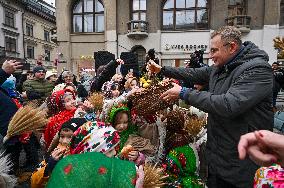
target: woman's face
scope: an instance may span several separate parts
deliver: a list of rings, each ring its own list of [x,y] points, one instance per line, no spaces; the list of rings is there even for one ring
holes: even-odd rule
[[[73,81],[73,75],[69,74],[65,75],[63,78],[65,83],[72,83]]]
[[[76,101],[74,99],[72,94],[71,93],[65,97],[64,100],[65,109],[67,110],[71,110],[76,109]]]
[[[118,112],[116,121],[115,125],[115,129],[119,132],[121,132],[127,129],[128,127],[128,114],[124,112],[123,113],[119,113]]]

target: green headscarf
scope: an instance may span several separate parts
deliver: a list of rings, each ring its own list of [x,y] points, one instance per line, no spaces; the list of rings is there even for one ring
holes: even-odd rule
[[[196,156],[194,150],[188,145],[184,145],[186,146],[178,147],[170,151],[166,158],[166,169],[168,174],[170,175],[169,180],[171,182],[178,182],[184,188],[199,188],[203,187],[202,183],[199,180],[197,174],[196,176],[197,166],[197,161]]]
[[[99,188],[103,187],[124,188],[134,188],[135,186],[137,176],[136,175],[136,168],[133,162],[126,161],[115,158],[109,158],[101,153],[91,152],[82,154],[70,155],[60,160],[54,169],[48,182],[47,188],[87,188]]]

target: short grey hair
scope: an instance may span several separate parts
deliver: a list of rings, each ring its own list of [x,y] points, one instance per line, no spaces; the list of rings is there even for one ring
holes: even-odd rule
[[[225,43],[236,42],[240,47],[242,43],[241,37],[241,33],[236,27],[232,26],[224,26],[214,31],[211,35],[211,39],[218,35],[222,36],[221,37],[221,40]]]

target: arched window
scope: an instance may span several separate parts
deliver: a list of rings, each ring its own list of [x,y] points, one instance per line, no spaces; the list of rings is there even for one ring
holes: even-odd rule
[[[146,21],[146,0],[132,0],[132,20],[141,20]]]
[[[280,26],[284,26],[284,0],[281,0],[280,7],[280,20],[279,24]]]
[[[73,9],[73,32],[104,32],[104,7],[101,1],[99,0],[78,0]]]
[[[169,30],[190,29],[208,29],[208,1],[206,0],[166,0],[163,7],[163,29]]]
[[[146,50],[143,46],[137,45],[139,46],[134,46],[131,51],[135,54],[136,54],[138,59],[138,63],[140,68],[143,67],[144,63],[145,65],[146,57],[145,59],[146,55]]]

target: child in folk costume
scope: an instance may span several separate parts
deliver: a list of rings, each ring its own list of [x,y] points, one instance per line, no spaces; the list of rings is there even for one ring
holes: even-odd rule
[[[135,163],[115,158],[109,158],[101,153],[90,152],[85,154],[72,155],[68,156],[60,161],[56,166],[52,173],[49,182],[48,180],[47,188],[54,188],[56,187],[65,188],[82,187],[87,188],[100,187],[123,188],[128,188],[157,187],[161,187],[164,185],[163,180],[165,178],[160,169],[148,165],[136,167]]]
[[[51,155],[47,157],[46,160],[42,161],[37,170],[32,174],[31,181],[31,187],[34,188],[38,188],[45,187],[45,185],[49,178],[49,176],[56,164],[61,158],[70,154],[70,143],[73,136],[74,131],[76,130],[86,122],[86,120],[82,118],[73,118],[67,121],[68,122],[63,123],[58,133],[53,140],[51,146],[48,150],[48,152]]]
[[[119,133],[121,141],[120,144],[120,153],[121,153],[120,157],[126,159],[133,161],[137,164],[142,164],[145,160],[145,156],[148,157],[153,156],[155,153],[155,147],[151,142],[150,140],[142,137],[138,134],[138,127],[135,125],[131,123],[130,118],[131,117],[129,108],[125,104],[121,103],[113,106],[110,111],[108,120],[112,125]]]
[[[46,148],[48,148],[52,140],[56,134],[60,129],[62,124],[70,119],[74,116],[76,109],[76,107],[75,96],[73,92],[67,89],[63,90],[61,90],[54,93],[52,95],[48,101],[48,106],[50,106],[54,107],[54,111],[58,112],[58,113],[50,118],[49,123],[48,123],[44,133],[44,139],[46,146]]]
[[[193,121],[187,122],[184,112],[177,110],[173,110],[166,115],[166,132],[165,147],[166,157],[162,166],[163,166],[169,176],[167,180],[169,187],[199,188],[204,187],[204,185],[201,180],[198,176],[199,158],[196,148],[196,144],[191,144],[197,136],[192,134],[195,132],[200,132],[201,126],[204,125],[202,121],[196,121],[193,125]],[[189,125],[193,130],[187,130]],[[192,127],[195,126],[195,128]]]

